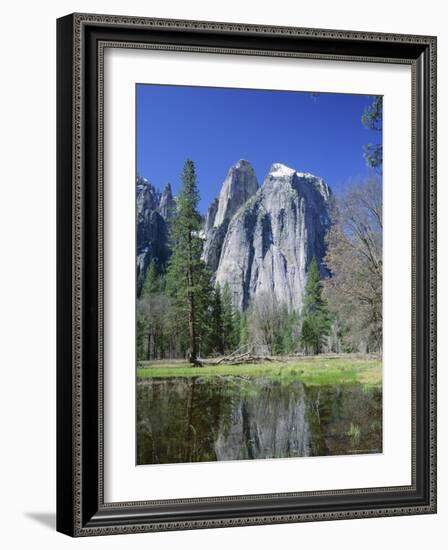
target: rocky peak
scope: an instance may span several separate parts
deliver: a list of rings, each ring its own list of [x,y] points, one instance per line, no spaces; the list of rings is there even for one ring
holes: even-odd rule
[[[136,189],[137,211],[139,215],[149,210],[154,210],[158,208],[160,200],[160,193],[147,179],[137,175],[136,182]]]
[[[175,208],[175,203],[172,193],[171,187],[168,183],[162,194],[145,178],[138,176],[136,180],[136,228],[137,250],[137,293],[141,290],[149,264],[153,261],[160,270],[165,266],[170,254],[168,243],[168,221]]]
[[[222,243],[229,223],[232,217],[240,207],[246,203],[257,191],[258,187],[258,182],[252,165],[246,160],[241,159],[230,168],[222,185],[219,197],[215,198],[208,209],[204,230],[205,240],[203,257],[212,271],[216,270],[221,252]]]
[[[229,169],[219,194],[210,205],[203,230],[204,246],[203,258],[207,263],[216,281],[222,286],[229,284],[234,305],[243,311],[259,300],[273,300],[279,305],[283,304],[290,310],[301,310],[308,269],[311,260],[315,255],[323,277],[326,273],[323,259],[325,255],[325,237],[330,224],[331,191],[323,179],[307,172],[300,172],[282,163],[273,163],[260,188],[251,164],[245,160],[240,160]],[[168,240],[169,220],[175,209],[175,202],[170,184],[160,193],[146,178],[138,177],[136,182],[137,202],[137,285],[141,288],[149,264],[153,259],[161,270],[166,266],[170,253]]]
[[[284,164],[280,163],[274,163],[271,167],[269,172],[267,176],[268,179],[276,179],[285,177],[287,178],[292,176],[296,171]]]
[[[213,229],[215,220],[216,214],[218,210],[219,200],[219,198],[215,198],[210,205],[207,212],[205,222],[205,226],[204,228],[206,233],[208,233]]]
[[[230,219],[239,207],[245,203],[251,196],[255,194],[258,188],[258,182],[253,167],[248,161],[242,159],[230,168],[224,181],[219,196],[217,209],[213,223],[213,227],[219,227],[226,219]]]
[[[325,236],[330,224],[329,209],[330,191],[322,179],[312,175],[299,172],[281,163],[274,163],[262,185],[252,197],[237,210],[225,227],[224,235],[220,234],[221,244],[218,258],[209,255],[215,261],[215,278],[220,285],[229,284],[235,306],[243,310],[255,301],[273,299],[279,304],[284,304],[291,310],[301,310],[308,267],[311,260],[315,255],[324,276],[325,271],[322,262],[325,252]]]
[[[159,203],[159,211],[162,217],[167,220],[172,216],[175,209],[175,201],[172,192],[171,184],[167,183],[161,195]]]
[[[325,201],[329,201],[331,196],[331,191],[330,189],[323,179],[307,172],[299,172],[282,163],[274,163],[271,167],[269,172],[264,181],[263,187],[267,188],[271,185],[277,186],[286,184],[294,186],[298,192],[302,192],[304,194],[317,191],[321,198]]]

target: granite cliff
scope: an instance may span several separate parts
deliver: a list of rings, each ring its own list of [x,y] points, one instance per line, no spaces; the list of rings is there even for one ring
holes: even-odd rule
[[[168,223],[175,210],[175,203],[170,184],[167,185],[161,194],[147,179],[138,176],[136,182],[136,224],[137,258],[136,272],[137,284],[137,293],[141,290],[148,266],[153,260],[159,269],[164,269],[170,254],[168,242]]]
[[[222,185],[219,197],[212,202],[208,210],[204,227],[205,231],[204,252],[203,256],[206,262],[213,273],[217,270],[222,250],[223,242],[230,222],[233,217],[239,208],[245,204],[258,191],[258,182],[251,164],[245,160],[240,160],[230,168]]]
[[[304,173],[279,163],[274,163],[260,187],[253,168],[247,160],[240,160],[228,170],[218,197],[212,201],[205,218],[203,232],[204,241],[203,258],[210,268],[215,282],[223,286],[228,282],[235,306],[242,311],[266,292],[290,309],[301,310],[308,267],[314,255],[319,263],[322,276],[327,275],[322,262],[325,252],[325,236],[330,224],[331,191],[323,179],[308,173]],[[175,202],[169,184],[161,194],[146,179],[138,177],[137,182],[137,289],[141,288],[149,264],[153,259],[160,269],[164,268],[169,257],[168,232],[169,221],[175,210]]]
[[[239,185],[238,191],[229,192],[229,175],[225,181],[219,197],[217,212],[211,224],[212,211],[208,216],[205,231],[204,257],[215,276],[215,281],[222,286],[229,283],[235,307],[245,310],[254,299],[266,292],[274,296],[279,303],[286,304],[289,310],[301,308],[307,270],[311,260],[315,255],[324,276],[325,270],[321,263],[325,252],[324,238],[330,224],[330,210],[331,192],[322,179],[311,174],[299,172],[282,164],[277,163],[272,166],[261,187],[257,186],[251,178],[233,176],[233,181]],[[244,166],[245,174],[254,173],[247,161],[240,161],[232,169],[234,174]],[[245,201],[236,199],[248,197]],[[219,217],[218,212],[225,213]]]

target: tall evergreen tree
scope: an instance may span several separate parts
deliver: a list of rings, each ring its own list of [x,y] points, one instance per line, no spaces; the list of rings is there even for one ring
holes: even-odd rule
[[[324,299],[322,295],[323,288],[321,283],[319,270],[316,258],[313,256],[308,272],[308,276],[304,296],[302,318],[301,341],[303,346],[314,354],[320,353],[330,330],[331,325],[330,320],[330,316],[327,303]]]
[[[141,296],[147,296],[151,294],[154,294],[160,291],[160,284],[159,277],[156,266],[155,261],[151,260],[147,270],[145,280],[143,286]]]
[[[239,324],[239,346],[241,347],[246,346],[249,342],[249,331],[248,318],[247,313],[243,311],[240,315]]]
[[[172,255],[169,262],[167,276],[167,285],[168,291],[176,300],[179,309],[180,317],[179,322],[184,324],[186,329],[187,353],[189,361],[194,364],[198,364],[198,347],[205,331],[204,323],[208,310],[211,289],[210,282],[210,276],[204,263],[201,259],[202,249],[202,240],[199,235],[201,227],[201,218],[198,210],[199,196],[195,169],[193,161],[187,159],[181,174],[181,188],[176,205],[176,212],[171,223],[170,237],[172,250]]]
[[[238,344],[239,320],[237,320],[237,316],[233,304],[230,286],[226,281],[222,291],[222,314],[223,322],[224,344],[224,351],[234,351],[234,350]]]
[[[296,311],[288,312],[287,311],[282,314],[285,316],[284,324],[283,337],[283,353],[287,354],[291,354],[295,352],[298,338],[297,337],[298,319]]]
[[[147,329],[145,319],[140,315],[138,315],[136,323],[136,349],[137,361],[141,361],[141,360],[145,359],[145,347],[144,347],[146,332],[147,334]]]
[[[224,339],[223,316],[222,301],[220,285],[217,284],[213,292],[213,298],[211,312],[211,346],[212,350],[220,354],[224,354]]]

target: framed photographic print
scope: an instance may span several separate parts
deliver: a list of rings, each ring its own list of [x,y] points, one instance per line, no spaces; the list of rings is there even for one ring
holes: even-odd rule
[[[433,513],[436,509],[436,38],[432,37],[83,14],[75,14],[58,19],[58,169],[58,450],[57,530],[78,536]]]

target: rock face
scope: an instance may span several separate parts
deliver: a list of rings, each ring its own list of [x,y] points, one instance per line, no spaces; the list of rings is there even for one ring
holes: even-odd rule
[[[173,216],[175,209],[176,205],[173,196],[171,186],[168,182],[165,187],[160,197],[160,200],[158,210],[163,219],[167,221]]]
[[[169,183],[161,194],[147,179],[138,176],[136,182],[136,234],[137,244],[137,293],[141,290],[149,263],[153,260],[159,268],[163,268],[170,254],[168,246],[168,223],[175,209],[175,203]]]
[[[213,376],[155,378],[138,379],[137,385],[137,464],[154,464],[297,457],[378,453],[382,453],[382,390],[373,388],[368,392],[360,385],[344,384],[340,386],[307,386],[294,377],[288,380],[265,377],[243,377],[227,375]]]
[[[314,255],[320,266],[322,276],[327,275],[322,260],[325,254],[325,236],[330,224],[331,191],[322,179],[311,174],[299,172],[282,164],[274,163],[260,188],[254,170],[247,160],[239,160],[229,171],[223,183],[219,196],[210,204],[202,232],[204,239],[203,257],[212,272],[215,282],[223,286],[229,284],[234,304],[239,310],[245,310],[251,303],[267,294],[279,304],[285,304],[289,310],[301,310],[308,267]],[[161,194],[147,179],[137,177],[137,292],[141,290],[149,263],[154,260],[159,268],[164,268],[170,254],[168,243],[168,224],[175,211],[175,203],[169,183]]]
[[[324,276],[325,270],[321,263],[325,253],[324,238],[330,224],[330,209],[331,191],[322,179],[310,174],[298,172],[282,164],[273,164],[261,187],[256,189],[256,182],[246,177],[240,180],[232,174],[241,161],[230,172],[223,185],[218,204],[213,203],[207,221],[206,239],[204,249],[204,257],[220,285],[229,284],[235,306],[242,310],[246,309],[252,302],[266,293],[274,297],[278,303],[286,305],[289,310],[301,308],[308,266],[314,255]],[[244,187],[242,192],[235,191],[241,180]],[[248,167],[244,164],[245,174],[254,173]],[[243,197],[248,197],[243,204]]]
[[[236,460],[311,456],[313,448],[309,417],[316,414],[308,402],[305,387],[299,382],[292,387],[279,384],[267,378],[256,377],[252,380],[242,382],[240,377],[220,376],[206,378],[172,377],[164,379],[149,379],[138,383],[137,415],[138,451],[138,464]]]
[[[205,223],[205,231],[206,237],[204,245],[204,252],[203,256],[212,271],[216,271],[220,257],[223,243],[229,223],[232,218],[239,208],[247,202],[258,191],[258,182],[253,168],[249,162],[242,159],[230,168],[224,181],[218,198],[214,199],[208,210]]]
[[[226,220],[231,218],[240,206],[244,204],[251,196],[255,194],[258,188],[258,183],[253,168],[249,162],[245,160],[239,160],[235,165],[231,167],[224,181],[220,192],[216,214],[213,220],[213,227],[218,227]]]
[[[304,386],[297,384],[293,392],[288,388],[282,388],[276,391],[275,400],[273,394],[272,382],[265,379],[258,379],[251,382],[252,391],[255,395],[234,399],[234,404],[228,418],[222,419],[218,435],[214,444],[217,461],[230,460],[257,459],[283,457],[303,457],[310,456],[311,444],[311,435],[307,418],[307,407]]]

